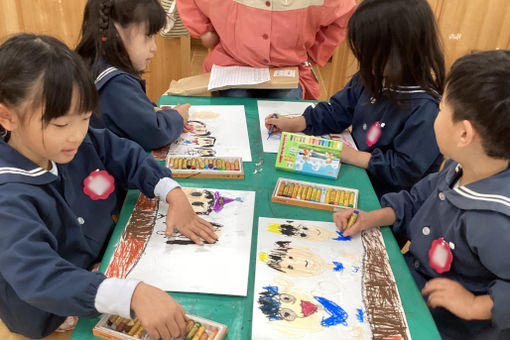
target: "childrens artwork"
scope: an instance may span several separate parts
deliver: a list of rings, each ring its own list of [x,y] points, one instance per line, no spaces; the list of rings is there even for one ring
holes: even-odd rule
[[[281,133],[277,132],[269,134],[269,130],[265,126],[265,118],[269,115],[274,114],[290,116],[300,116],[308,106],[315,106],[315,103],[307,102],[275,101],[259,100],[257,102],[258,108],[260,129],[263,146],[263,151],[269,153],[277,153],[280,145]],[[340,133],[328,134],[319,137],[335,140],[339,140],[356,149],[357,148],[349,131],[347,130]]]
[[[251,162],[251,154],[244,107],[240,105],[214,106],[191,106],[189,110],[189,119],[188,124],[192,126],[192,131],[186,133],[182,133],[179,138],[168,146],[153,151],[152,153],[155,158],[159,160],[166,160],[168,155],[177,156],[218,157],[242,157],[243,161]],[[171,106],[162,106],[162,108],[167,107]]]
[[[376,229],[347,238],[336,228],[335,223],[298,220],[289,220],[259,217],[253,316],[252,340],[289,339],[410,339],[406,320],[380,231]]]
[[[166,224],[167,203],[156,199],[149,199],[141,194],[105,273],[107,277],[136,278],[167,291],[193,292],[245,296],[247,291],[255,192],[196,188],[182,188],[196,213],[208,221],[215,227],[219,240],[213,244],[198,245],[177,231],[172,236],[165,236]]]

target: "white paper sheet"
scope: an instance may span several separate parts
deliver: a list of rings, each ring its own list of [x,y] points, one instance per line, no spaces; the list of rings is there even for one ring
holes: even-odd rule
[[[210,77],[208,87],[209,91],[227,86],[236,85],[252,85],[266,82],[270,80],[270,75],[269,68],[257,68],[242,66],[223,66],[213,65],[210,73]]]
[[[174,233],[173,237],[165,237],[167,204],[160,201],[156,223],[143,254],[127,277],[136,278],[167,291],[192,292],[231,295],[246,296],[247,292],[252,229],[255,199],[255,192],[194,188],[183,188],[187,195],[197,202],[206,202],[206,206],[193,205],[199,215],[210,222],[216,223],[220,239],[215,244],[195,245],[182,235]],[[205,190],[212,194],[218,192],[222,198],[235,200],[224,204],[223,208],[217,212],[210,206],[211,211],[207,213],[207,202]],[[190,192],[201,193],[203,196],[192,196]]]

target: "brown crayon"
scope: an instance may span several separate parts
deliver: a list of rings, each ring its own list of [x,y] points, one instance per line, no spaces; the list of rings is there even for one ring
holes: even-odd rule
[[[206,339],[209,340],[214,340],[214,339],[216,336],[218,332],[218,329],[214,329],[210,334],[208,338]]]

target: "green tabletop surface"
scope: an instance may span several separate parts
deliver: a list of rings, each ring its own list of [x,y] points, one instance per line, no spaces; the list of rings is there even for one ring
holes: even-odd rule
[[[265,217],[325,221],[332,221],[332,212],[275,203],[271,202],[271,197],[277,178],[282,177],[359,189],[359,198],[358,207],[362,210],[373,210],[380,207],[379,203],[365,170],[354,166],[342,164],[338,180],[333,180],[279,171],[275,169],[276,154],[264,153],[260,133],[257,100],[245,98],[191,97],[161,96],[158,105],[188,103],[195,105],[244,105],[250,141],[252,162],[244,162],[245,180],[233,179],[176,179],[183,186],[256,191],[253,226],[247,297],[191,293],[169,293],[185,308],[187,313],[210,319],[228,326],[227,340],[250,339],[252,327],[252,310],[253,306],[258,217]],[[423,298],[416,286],[390,229],[384,226],[381,230],[402,302],[412,339],[440,339],[437,329]],[[104,272],[119,240],[140,192],[135,190],[128,193],[118,222],[112,235],[99,270]],[[81,318],[70,340],[100,339],[92,335],[92,329],[99,319],[85,319]],[[255,164],[263,159],[262,172],[253,175]]]

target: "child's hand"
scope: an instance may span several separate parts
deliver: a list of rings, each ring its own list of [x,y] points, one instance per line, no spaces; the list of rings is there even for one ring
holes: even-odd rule
[[[216,242],[218,238],[212,225],[208,222],[196,215],[183,191],[179,188],[175,188],[168,193],[167,197],[167,201],[169,204],[166,220],[166,235],[172,235],[176,227],[182,234],[190,239],[198,245],[203,245],[203,239],[208,243],[212,243]]]
[[[173,109],[175,110],[182,116],[184,124],[183,132],[190,132],[192,131],[192,127],[188,124],[189,116],[189,111],[190,105],[191,104],[188,103],[184,104],[177,104]]]
[[[213,31],[214,32],[207,32],[200,37],[202,43],[206,48],[211,49],[215,47],[219,42],[219,37],[217,33]]]
[[[427,303],[431,308],[439,307],[443,307],[458,317],[467,320],[479,320],[490,319],[493,302],[489,295],[476,296],[456,281],[444,278],[434,278],[427,282],[421,292],[423,296],[428,294]]]
[[[351,217],[353,213],[354,209],[345,209],[347,210],[337,212],[333,214],[333,218],[335,223],[340,231],[342,232],[344,236],[351,236],[363,230],[367,229],[372,226],[367,225],[367,216],[369,213],[356,209],[359,213],[357,217],[355,222],[347,229],[348,222]]]
[[[342,148],[341,155],[341,159],[342,163],[354,165],[362,168],[367,169],[371,158],[371,153],[367,152],[360,151],[353,148],[344,143]]]
[[[138,284],[133,293],[131,301],[131,308],[135,313],[144,328],[152,339],[159,339],[168,340],[173,337],[176,338],[185,337],[186,320],[184,308],[165,292],[152,286],[142,282]]]
[[[306,129],[306,122],[304,116],[284,116],[278,115],[275,119],[272,113],[265,118],[265,125],[268,130],[273,126],[272,132],[279,132],[283,131],[296,132],[300,132]]]

